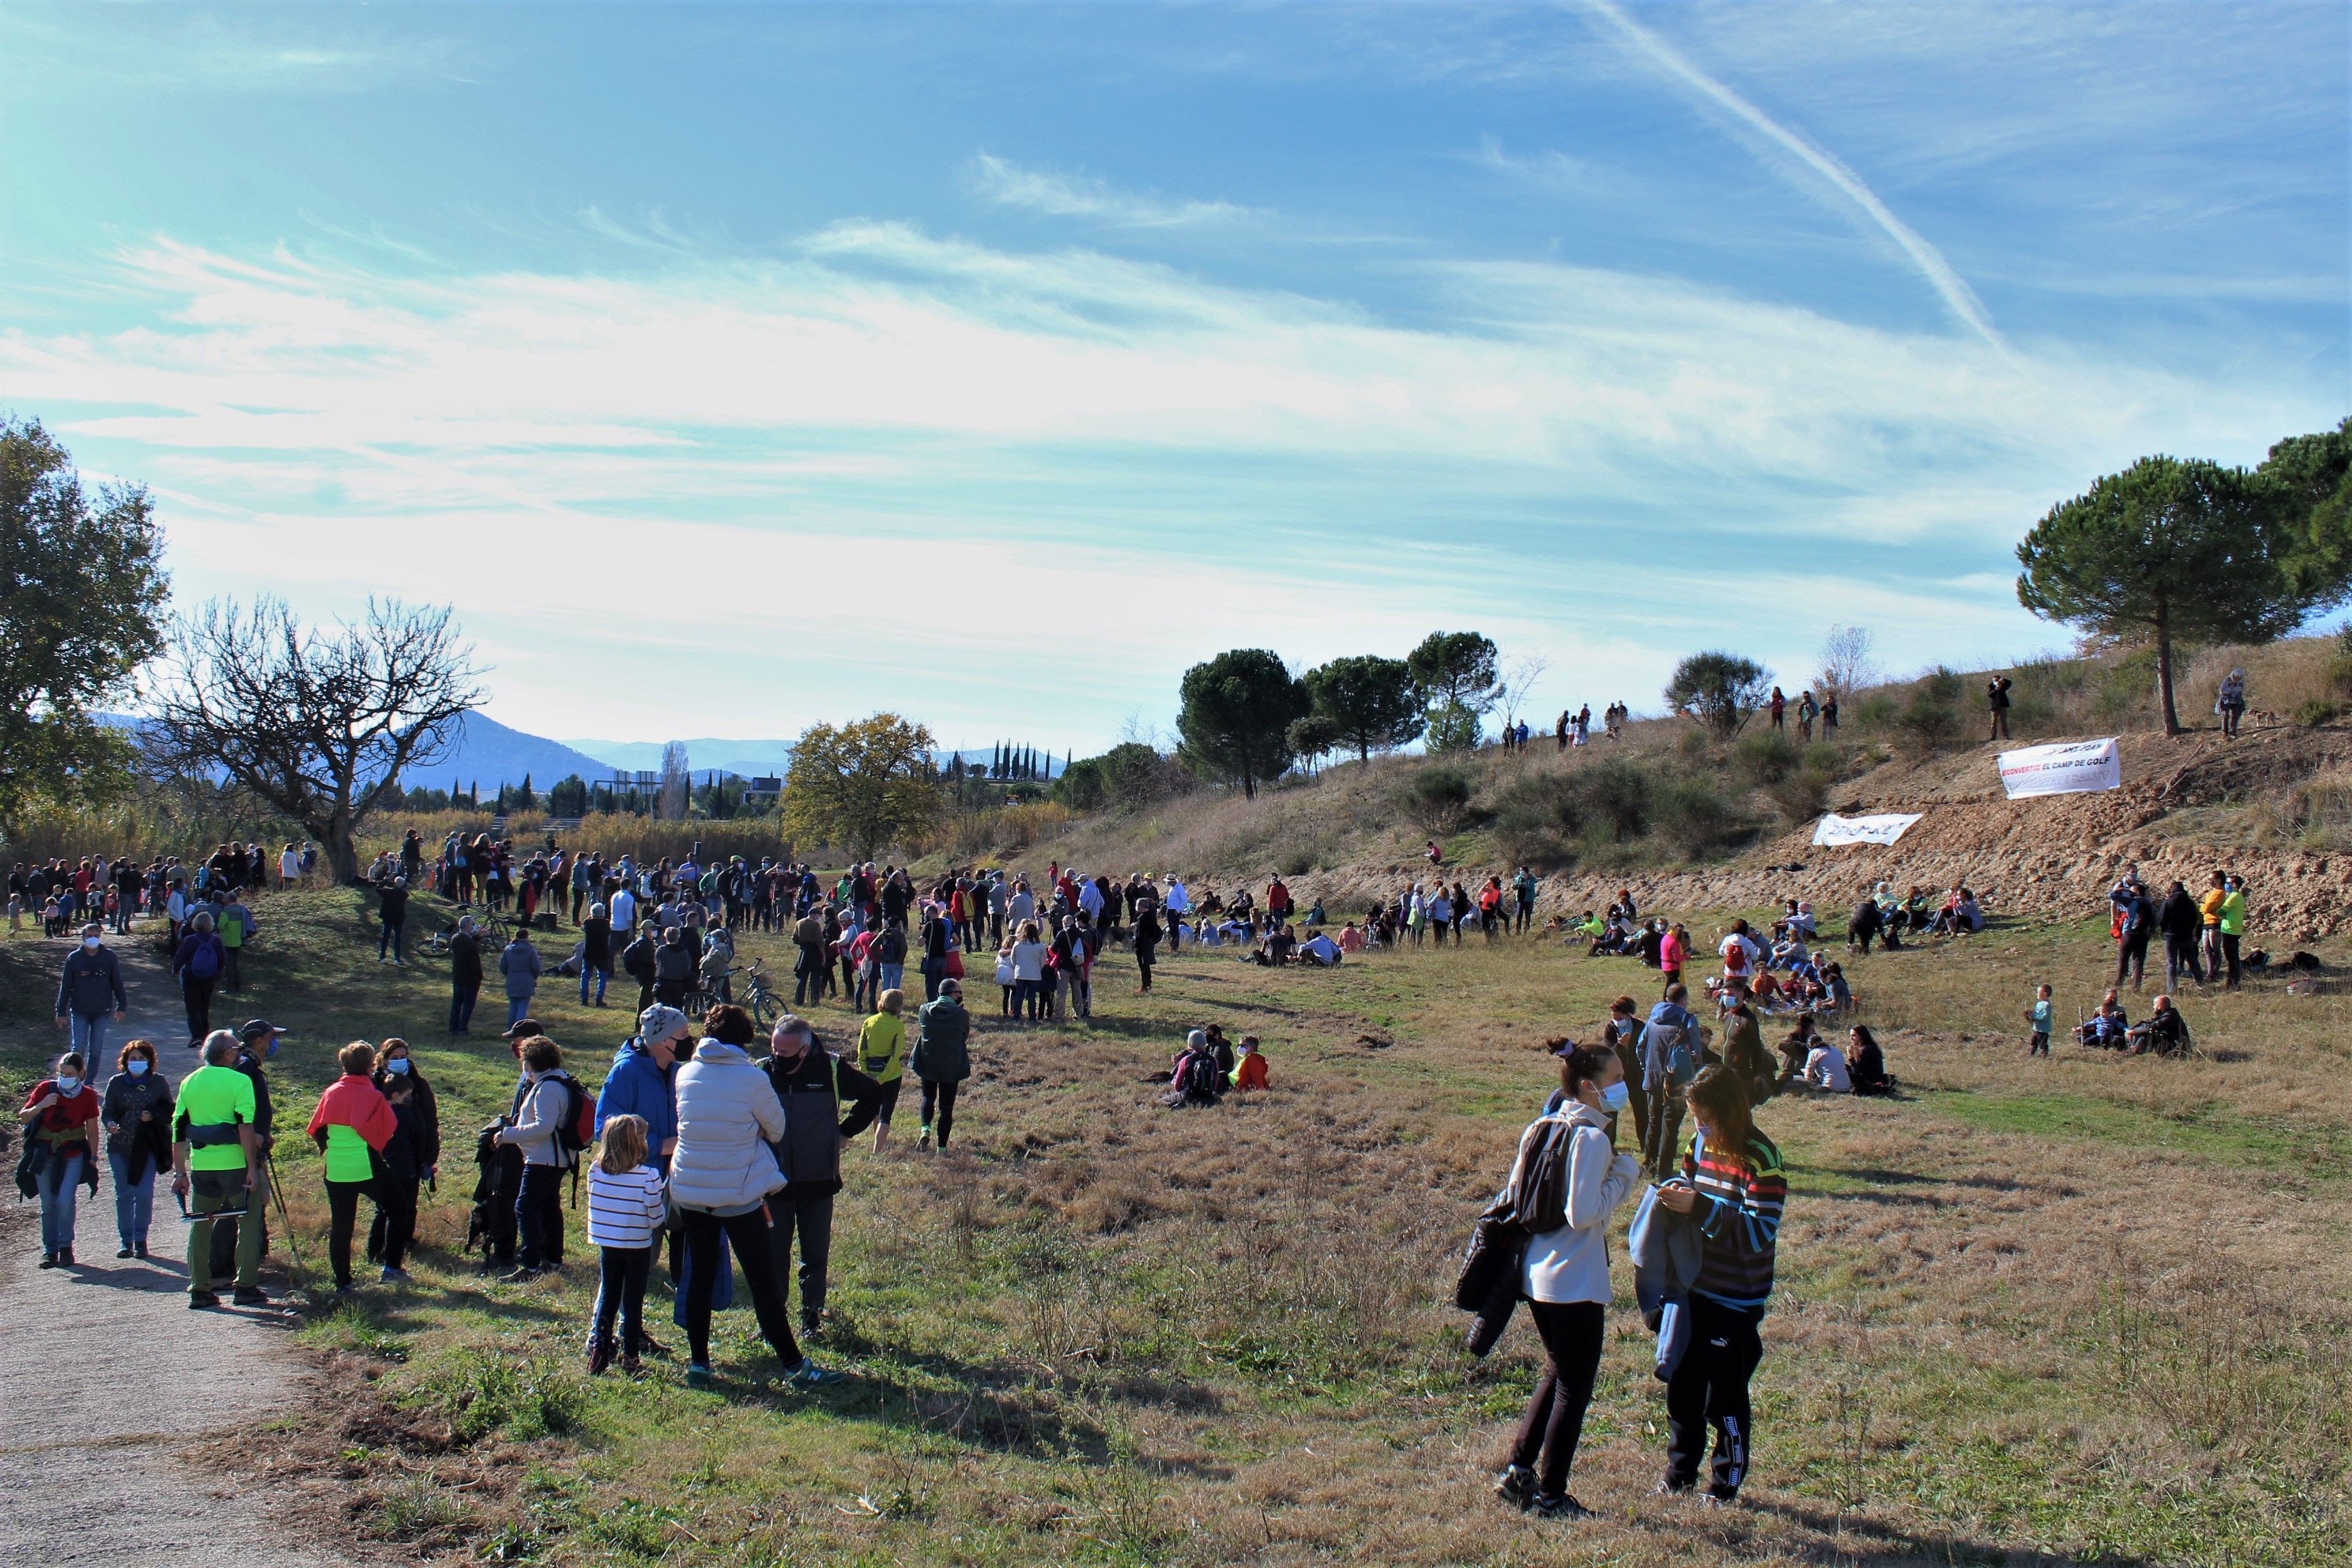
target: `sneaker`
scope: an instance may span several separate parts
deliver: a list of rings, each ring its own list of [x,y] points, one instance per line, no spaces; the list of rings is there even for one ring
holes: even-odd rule
[[[133,1249],[131,1246],[125,1245],[119,1247],[116,1256],[118,1259],[129,1259],[134,1256]]]
[[[1529,1467],[1515,1464],[1507,1467],[1496,1477],[1492,1489],[1495,1495],[1506,1505],[1524,1510],[1528,1507],[1536,1494],[1536,1477]]]
[[[932,1131],[930,1127],[925,1126],[920,1129],[917,1146],[919,1150],[929,1151],[932,1145]]]
[[[238,1287],[234,1290],[232,1298],[234,1304],[241,1306],[268,1306],[272,1304],[271,1300],[264,1290],[257,1287]]]
[[[1534,1517],[1541,1519],[1575,1521],[1594,1518],[1595,1514],[1569,1494],[1555,1497],[1536,1496],[1528,1506],[1528,1511]]]
[[[1662,1498],[1686,1499],[1692,1496],[1696,1489],[1696,1483],[1678,1483],[1668,1478],[1660,1480],[1654,1489],[1654,1495]]]
[[[687,1370],[686,1380],[688,1387],[710,1387],[716,1383],[716,1374],[712,1368],[707,1364],[699,1363],[692,1363]]]
[[[412,1282],[412,1277],[404,1269],[394,1266],[386,1265],[381,1268],[379,1276],[380,1283],[406,1284]]]
[[[613,1363],[614,1351],[614,1342],[609,1338],[599,1336],[589,1341],[585,1352],[587,1370],[590,1376],[601,1374]]]
[[[208,1289],[192,1289],[188,1293],[189,1297],[188,1305],[191,1310],[204,1310],[220,1307],[221,1303],[219,1295]]]
[[[1711,1488],[1700,1497],[1702,1506],[1712,1509],[1724,1508],[1733,1508],[1738,1505],[1738,1495],[1736,1489],[1726,1490]]]
[[[787,1381],[803,1385],[815,1385],[843,1381],[844,1374],[837,1371],[821,1368],[812,1361],[805,1359],[787,1375]]]

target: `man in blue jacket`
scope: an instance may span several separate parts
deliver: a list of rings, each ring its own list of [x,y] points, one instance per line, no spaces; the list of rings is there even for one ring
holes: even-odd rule
[[[103,943],[103,925],[95,921],[83,927],[80,942],[64,962],[54,1010],[58,1027],[71,1026],[71,1049],[81,1054],[86,1062],[96,1063],[104,1056],[104,1026],[109,1011],[118,1023],[125,1016],[127,999],[117,954]]]
[[[691,1035],[688,1020],[678,1009],[656,1004],[646,1008],[640,1016],[638,1034],[619,1047],[599,1093],[595,1119],[600,1136],[606,1121],[615,1115],[633,1114],[646,1121],[647,1150],[666,1171],[677,1140],[674,1077],[677,1052]]]

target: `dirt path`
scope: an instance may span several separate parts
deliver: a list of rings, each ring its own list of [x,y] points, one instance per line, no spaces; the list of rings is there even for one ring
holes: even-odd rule
[[[232,1456],[244,1432],[284,1413],[299,1400],[304,1369],[287,1342],[293,1320],[279,1312],[187,1310],[184,1232],[164,1180],[158,1180],[151,1260],[117,1260],[112,1185],[104,1173],[95,1200],[83,1187],[74,1268],[40,1271],[37,1205],[14,1203],[0,1210],[0,1300],[6,1302],[8,1331],[0,1334],[0,1563],[139,1563],[145,1568],[325,1568],[352,1562],[279,1522],[259,1466],[198,1464],[193,1455]],[[119,941],[131,1006],[124,1025],[110,1026],[110,1050],[137,1035],[156,1039],[164,1069],[176,1079],[194,1068],[177,994],[164,967],[142,942]],[[92,1065],[98,1084],[111,1076],[111,1062]],[[236,1009],[215,1005],[216,1026]],[[60,1032],[44,1048],[62,1049]]]

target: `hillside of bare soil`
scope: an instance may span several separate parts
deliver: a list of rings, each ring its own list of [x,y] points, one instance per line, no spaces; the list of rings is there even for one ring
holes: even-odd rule
[[[1923,816],[1895,847],[1814,847],[1811,816],[1793,821],[1756,797],[1744,842],[1710,856],[1598,857],[1557,867],[1545,878],[1539,908],[1546,916],[1602,907],[1624,886],[1649,910],[1750,909],[1790,896],[1811,900],[1826,912],[1850,903],[1880,880],[1938,889],[1965,883],[1996,913],[2078,916],[2099,909],[2119,867],[2134,863],[2159,888],[2175,876],[2200,889],[2214,868],[2228,866],[2250,879],[2250,943],[2314,941],[2352,922],[2352,839],[2336,835],[2343,803],[2352,802],[2352,730],[2275,725],[2227,740],[2210,729],[2169,739],[2148,730],[2121,735],[2125,784],[2115,792],[2009,802],[1998,784],[1994,745],[1978,744],[1914,761],[1868,742],[1852,743],[1847,773],[1827,786],[1822,804],[1838,813],[1917,812]],[[1442,835],[1446,876],[1471,882],[1515,868],[1482,804],[1506,798],[1515,781],[1548,772],[1566,777],[1622,754],[1662,776],[1724,773],[1723,761],[1681,742],[1688,728],[1664,721],[1635,726],[1625,742],[1561,754],[1547,744],[1519,754],[1488,751],[1461,763],[1397,756],[1328,769],[1321,779],[1263,792],[1254,800],[1208,794],[1084,821],[1065,835],[1006,853],[1013,865],[1053,858],[1090,870],[1143,869],[1229,890],[1282,871],[1305,904],[1320,899],[1336,919],[1395,893],[1405,879],[1428,874],[1425,831],[1402,805],[1417,772],[1443,764],[1468,773],[1475,791],[1458,830]]]

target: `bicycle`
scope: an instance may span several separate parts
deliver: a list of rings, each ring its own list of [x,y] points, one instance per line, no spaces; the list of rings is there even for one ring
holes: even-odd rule
[[[761,1030],[770,1030],[784,1009],[780,998],[769,984],[761,961],[756,960],[746,965],[728,970],[730,981],[741,976],[741,987],[730,986],[728,995],[698,984],[686,996],[686,1011],[690,1018],[700,1019],[709,1008],[730,999],[744,1008]]]

